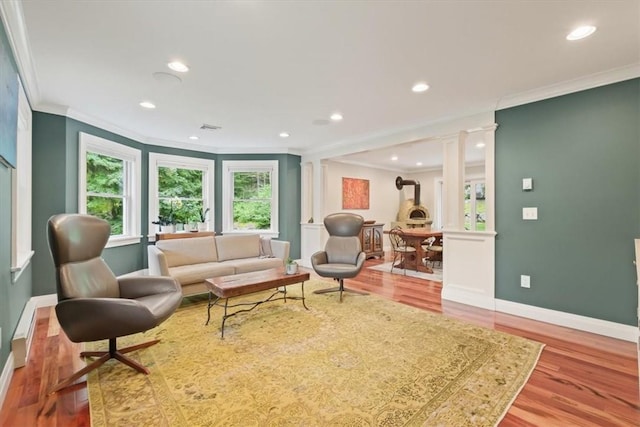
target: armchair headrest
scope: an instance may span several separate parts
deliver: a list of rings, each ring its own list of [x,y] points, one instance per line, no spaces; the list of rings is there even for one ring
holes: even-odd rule
[[[110,226],[108,222],[94,216],[81,214],[59,214],[51,217],[48,221],[48,242],[56,268],[71,262],[86,261],[100,256],[110,236]]]
[[[364,218],[360,215],[349,213],[335,213],[329,215],[324,218],[324,224],[330,236],[342,236],[340,237],[358,236],[364,223]]]

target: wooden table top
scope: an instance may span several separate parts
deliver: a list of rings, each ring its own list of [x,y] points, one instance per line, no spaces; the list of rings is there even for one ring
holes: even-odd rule
[[[442,230],[431,230],[424,227],[418,227],[414,228],[405,228],[401,229],[402,236],[411,237],[425,239],[429,237],[442,237],[443,233]],[[390,230],[385,230],[384,233],[388,235]]]
[[[285,269],[283,267],[265,270],[217,277],[205,280],[208,291],[221,298],[228,298],[252,293],[274,288],[303,282],[309,280],[310,274],[299,269],[297,274],[285,274]]]

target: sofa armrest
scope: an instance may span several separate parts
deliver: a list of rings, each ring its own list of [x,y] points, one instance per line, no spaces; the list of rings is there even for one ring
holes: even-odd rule
[[[283,263],[289,256],[290,246],[290,242],[286,241],[276,240],[271,240],[271,249],[274,256],[275,257],[283,260]]]
[[[170,276],[167,262],[164,253],[154,245],[148,245],[148,260],[149,274],[157,276]]]

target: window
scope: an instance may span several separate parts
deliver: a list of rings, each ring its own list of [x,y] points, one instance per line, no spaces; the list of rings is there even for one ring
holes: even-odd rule
[[[464,224],[465,230],[485,231],[486,227],[486,212],[485,189],[485,185],[484,180],[473,180],[465,182],[464,193]]]
[[[260,234],[276,237],[278,233],[278,161],[223,161],[223,232],[260,232]]]
[[[149,153],[149,226],[150,234],[157,229],[156,225],[151,223],[161,220],[175,224],[189,224],[199,222],[204,222],[208,225],[209,229],[213,229],[214,171],[214,164],[212,160],[162,154],[156,153]],[[206,221],[200,221],[202,216]]]
[[[32,183],[31,179],[32,171],[32,115],[30,107],[21,84],[19,84],[16,163],[17,168],[12,170],[12,236],[11,269],[13,283],[17,280],[26,267],[34,253],[31,244]]]
[[[85,133],[80,133],[79,212],[94,215],[108,221],[111,226],[111,235],[107,247],[138,243],[140,242],[141,176],[141,151]]]
[[[486,231],[486,215],[485,184],[484,179],[479,178],[465,181],[464,194],[464,226],[465,230],[478,231]],[[436,206],[435,218],[432,227],[439,230],[443,225],[443,180],[438,178],[435,182]]]

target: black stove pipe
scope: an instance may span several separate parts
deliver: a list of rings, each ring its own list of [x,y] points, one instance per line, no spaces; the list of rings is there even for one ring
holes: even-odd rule
[[[402,177],[398,176],[395,181],[396,189],[401,190],[404,185],[411,185],[415,186],[414,189],[414,206],[420,205],[420,182],[413,180],[403,180]]]

